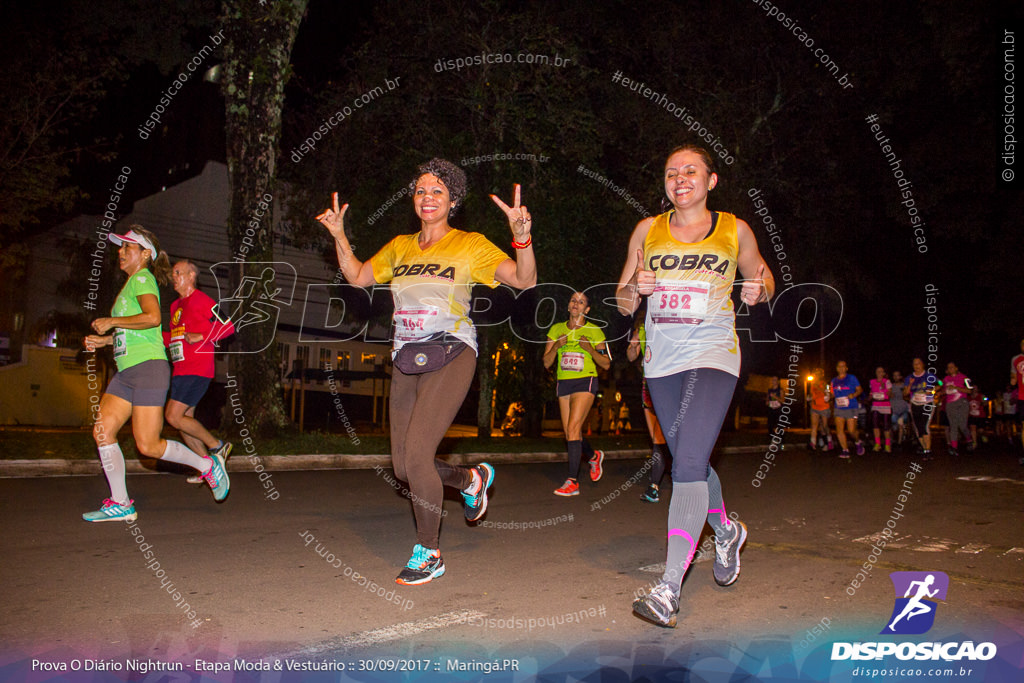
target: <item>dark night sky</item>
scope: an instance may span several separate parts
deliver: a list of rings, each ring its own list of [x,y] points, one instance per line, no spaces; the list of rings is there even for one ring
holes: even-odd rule
[[[905,369],[925,342],[924,284],[933,283],[939,288],[940,368],[952,359],[990,391],[1006,380],[1009,360],[1024,332],[1019,302],[1024,291],[1017,266],[1022,239],[1020,182],[1001,181],[1002,35],[1020,17],[1019,3],[951,2],[915,3],[788,3],[786,8],[850,75],[854,88],[844,90],[822,69],[795,36],[751,0],[718,3],[652,3],[641,8],[622,2],[569,3],[556,10],[539,3],[515,3],[528,16],[536,6],[537,24],[523,23],[524,36],[551,24],[578,47],[595,96],[589,105],[601,116],[597,135],[617,140],[605,147],[605,167],[615,174],[616,158],[629,159],[622,130],[633,124],[614,119],[618,102],[634,107],[634,95],[608,83],[609,75],[629,59],[635,74],[663,84],[695,63],[714,72],[720,63],[722,79],[770,79],[756,61],[742,61],[737,45],[756,40],[766,63],[781,65],[802,86],[787,92],[767,150],[799,150],[781,163],[764,157],[726,169],[721,180],[732,187],[726,207],[754,226],[763,252],[778,276],[765,231],[750,202],[741,202],[745,188],[763,188],[776,223],[780,225],[800,280],[814,282],[818,274],[842,270],[846,277],[832,282],[843,294],[843,323],[826,342],[826,365],[845,355],[862,380],[880,363]],[[127,81],[111,89],[90,132],[116,139],[116,161],[82,162],[75,178],[94,199],[104,198],[114,166],[126,162],[139,169],[136,198],[197,173],[207,159],[224,160],[222,100],[215,86],[195,79],[177,97],[164,120],[165,135],[142,145],[131,131],[143,120],[169,79],[153,63],[134,66]],[[420,5],[312,0],[293,53],[295,73],[289,85],[283,151],[291,150],[328,89],[359,76],[363,63],[353,50],[382,31],[382,12],[417,13],[425,23],[453,7],[503,21],[499,4],[439,3]],[[899,190],[864,117],[874,113],[899,155],[926,224],[929,254],[917,254]],[[460,47],[423,43],[416,35],[399,34],[375,54],[382,59],[416,50],[424,73],[440,58],[464,54]],[[783,348],[756,349],[745,346],[746,370],[782,370]],[[659,171],[651,165],[644,175],[627,178],[632,187],[645,189],[644,202],[653,207],[659,190]],[[645,27],[648,11],[676,41],[670,55]],[[699,30],[702,41],[719,49],[693,54],[677,24]],[[677,141],[667,139],[634,152],[639,159],[660,159]],[[445,117],[444,111],[407,111],[406,116]],[[623,250],[628,227],[623,225],[622,244],[607,245],[614,253]],[[456,157],[467,151],[440,149],[436,153]],[[806,149],[804,137],[828,147]],[[95,210],[93,201],[81,201],[78,210]],[[595,194],[594,201],[613,201],[612,194]],[[718,130],[730,131],[727,122],[715,121]],[[674,92],[685,92],[686,83],[676,82]],[[605,282],[618,272],[595,275]],[[716,92],[700,94],[712,102]]]

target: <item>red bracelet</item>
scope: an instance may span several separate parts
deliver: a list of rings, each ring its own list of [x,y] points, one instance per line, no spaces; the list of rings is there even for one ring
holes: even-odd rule
[[[511,243],[514,249],[523,249],[530,246],[532,243],[532,235],[530,235],[525,242],[520,243],[513,239],[512,243]]]

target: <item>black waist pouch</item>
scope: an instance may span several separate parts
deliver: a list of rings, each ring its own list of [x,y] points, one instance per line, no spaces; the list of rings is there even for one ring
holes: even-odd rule
[[[403,345],[397,352],[393,360],[393,365],[406,375],[419,374],[439,370],[450,362],[469,346],[466,343],[446,333],[440,333],[420,342],[410,342]]]

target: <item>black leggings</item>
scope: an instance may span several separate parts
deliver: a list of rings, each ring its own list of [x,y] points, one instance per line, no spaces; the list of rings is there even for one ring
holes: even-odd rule
[[[929,435],[929,429],[935,408],[935,404],[923,404],[925,405],[910,404],[910,410],[911,418],[916,430],[918,438],[922,438]]]
[[[892,426],[892,413],[883,413],[876,411],[872,411],[872,426],[883,431],[889,431]]]
[[[406,375],[394,367],[392,379],[390,405],[392,459],[396,478],[408,482],[417,529],[417,542],[427,548],[439,548],[439,534],[443,500],[443,485],[465,490],[472,482],[471,469],[451,465],[435,457],[438,446],[454,419],[466,396],[476,370],[476,356],[471,349],[465,349],[447,365],[437,371],[416,375]]]
[[[709,459],[731,402],[738,378],[726,372],[709,368],[696,368],[664,377],[646,379],[654,406],[672,456],[672,482],[702,482],[707,479]]]

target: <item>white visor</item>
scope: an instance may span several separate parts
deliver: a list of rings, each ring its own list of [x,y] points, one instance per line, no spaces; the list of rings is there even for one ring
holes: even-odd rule
[[[144,249],[150,250],[154,261],[158,258],[159,253],[148,239],[131,229],[129,232],[123,235],[119,235],[111,233],[107,236],[110,241],[120,246],[123,242],[139,244]]]

